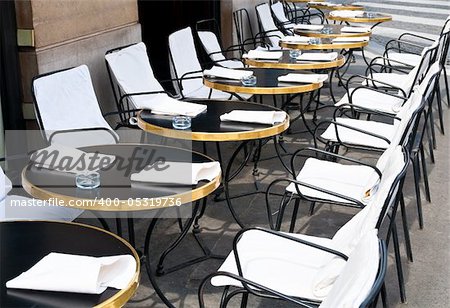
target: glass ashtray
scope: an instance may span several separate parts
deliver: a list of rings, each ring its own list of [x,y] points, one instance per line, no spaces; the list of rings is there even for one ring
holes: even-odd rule
[[[374,18],[375,16],[376,15],[372,12],[365,12],[365,16],[368,18]]]
[[[324,27],[321,31],[322,34],[330,34],[332,33],[332,29],[329,27]]]
[[[321,43],[321,39],[316,37],[312,37],[311,39],[310,37],[309,43],[313,45],[316,45]]]
[[[290,58],[295,59],[299,56],[300,56],[301,52],[299,51],[301,50],[293,49],[289,51]]]
[[[89,171],[91,172],[87,172],[81,173],[76,175],[76,186],[81,189],[92,189],[96,188],[100,186],[100,175],[99,173],[94,171]]]
[[[247,86],[252,86],[256,85],[257,81],[257,77],[253,75],[249,76],[248,76],[241,78],[241,81],[242,85]]]
[[[172,126],[176,129],[181,129],[181,130],[185,129],[189,129],[191,126],[191,118],[188,116],[174,116],[172,119]]]

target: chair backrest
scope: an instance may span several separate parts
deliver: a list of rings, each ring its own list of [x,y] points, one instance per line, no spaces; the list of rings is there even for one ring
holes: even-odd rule
[[[387,252],[386,245],[378,239],[377,230],[375,229],[368,232],[359,242],[350,255],[345,265],[337,278],[328,294],[319,307],[324,308],[357,307],[365,307],[374,302],[380,291],[384,280],[387,268]]]
[[[185,74],[193,72],[199,72],[189,76],[189,77],[202,76],[202,68],[198,59],[197,51],[196,51],[191,27],[187,27],[177,31],[169,35],[168,41],[169,43],[169,49],[171,72],[173,78],[181,78],[185,77]],[[202,79],[190,79],[174,84],[178,89],[180,93],[187,93],[195,91],[203,86]]]
[[[160,95],[167,95],[163,93],[155,94],[131,96],[123,100],[123,95],[135,93],[150,92],[165,92],[159,81],[155,77],[149,60],[145,43],[141,42],[139,43],[117,48],[109,51],[105,54],[105,58],[112,87],[115,95],[117,106],[121,116],[124,117],[123,122],[135,115],[134,109],[139,108],[145,108],[149,101]]]
[[[73,146],[84,146],[96,144],[116,143],[118,137],[104,118],[100,109],[94,90],[88,67],[85,64],[77,67],[49,73],[37,76],[32,80],[32,90],[38,122],[44,137],[48,141],[61,143]],[[70,137],[66,134],[58,134],[63,131],[67,131]],[[96,129],[95,135],[91,129]]]
[[[12,188],[12,183],[10,179],[6,176],[1,166],[0,167],[0,201],[2,201],[4,200],[6,196]]]
[[[282,32],[278,30],[277,26],[276,26],[272,17],[270,8],[268,3],[261,3],[255,7],[259,28],[260,26],[260,31],[269,41],[272,47],[279,47],[279,41],[285,36]]]
[[[210,59],[213,61],[218,61],[225,60],[225,57],[222,52],[223,51],[223,47],[220,42],[218,38],[220,35],[219,28],[216,19],[207,19],[205,20],[201,20],[196,23],[196,31],[201,43]]]
[[[241,48],[241,55],[245,53],[245,45],[250,44],[254,48],[256,48],[256,42],[255,35],[251,23],[248,11],[244,8],[242,8],[233,12],[233,17],[236,33],[237,41]]]
[[[446,64],[448,53],[450,42],[450,19],[447,19],[447,20],[444,26],[441,34],[438,39],[438,45],[436,58],[440,61],[441,65],[443,66]]]
[[[376,192],[369,201],[367,205],[349,221],[337,231],[332,240],[336,248],[343,253],[348,255],[352,251],[362,237],[370,230],[379,228],[389,209],[392,208],[391,216],[394,218],[397,206],[397,196],[402,187],[409,161],[409,154],[405,147],[398,146],[393,150],[389,152],[389,163],[384,170],[377,186]]]
[[[282,26],[291,23],[287,17],[286,18],[285,8],[281,2],[280,1],[272,4],[270,8],[271,8],[274,18],[279,25],[279,26],[284,27]]]
[[[441,70],[438,62],[436,61],[430,68],[420,84],[414,87],[413,92],[410,97],[401,108],[397,115],[400,121],[394,121],[395,129],[395,133],[391,140],[391,144],[404,144],[410,151],[412,147],[416,136],[421,115],[426,105],[426,102],[430,102],[433,96],[436,83],[438,82]]]

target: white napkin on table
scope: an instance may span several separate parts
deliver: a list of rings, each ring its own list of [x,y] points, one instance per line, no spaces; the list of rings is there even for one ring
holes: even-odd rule
[[[293,73],[289,73],[289,74],[282,76],[278,76],[278,81],[287,82],[311,83],[319,83],[324,81],[328,79],[328,75],[326,74],[309,74]]]
[[[241,70],[226,68],[224,67],[214,66],[210,69],[204,70],[203,74],[209,76],[213,76],[221,78],[232,79],[240,80],[244,77],[248,77],[254,74],[253,73],[252,71]]]
[[[342,6],[342,4],[340,4],[329,2],[318,2],[310,1],[312,2],[308,2],[308,4],[319,4],[325,6]]]
[[[263,111],[241,110],[235,110],[224,114],[220,116],[220,121],[233,121],[251,123],[268,124],[273,125],[276,123],[280,123],[284,121],[286,117],[286,113],[283,111]]]
[[[338,57],[338,53],[336,52],[331,52],[327,53],[303,53],[297,57],[297,60],[310,61],[332,61],[334,60]]]
[[[356,33],[363,33],[370,32],[371,30],[370,28],[366,27],[360,27],[348,26],[344,26],[341,30],[341,32]]]
[[[107,286],[118,289],[123,289],[131,282],[136,270],[136,262],[133,256],[129,255],[123,255],[104,257],[96,257],[56,253],[49,253],[31,268],[6,283],[7,288],[29,289],[36,290],[99,294],[106,290]]]
[[[248,53],[243,55],[244,58],[255,59],[264,59],[277,60],[282,57],[282,53],[281,51],[271,52],[273,51],[255,50],[250,50]]]
[[[195,163],[181,162],[165,162],[165,164],[158,166],[158,169],[151,165],[148,166],[138,173],[131,174],[130,181],[147,182],[158,184],[187,185],[196,185],[201,180],[206,180],[210,181],[220,174],[221,168],[218,162]]]
[[[332,41],[333,43],[338,42],[358,42],[369,41],[369,36],[362,36],[360,37],[344,37],[334,38]]]
[[[167,94],[161,93],[159,94],[154,94],[145,99],[134,100],[134,102],[139,104],[135,107],[138,109],[144,109],[151,110],[151,112],[155,114],[172,115],[182,115],[187,116],[194,117],[203,112],[207,109],[206,105],[199,104],[181,101],[170,97]]]
[[[320,25],[304,24],[296,24],[294,27],[294,29],[309,30],[319,30],[323,29],[324,25]]]
[[[309,37],[301,36],[286,36],[281,40],[284,42],[301,43],[309,43],[310,39]]]
[[[351,10],[334,10],[336,11],[331,11],[329,14],[332,16],[346,18],[358,17],[362,17],[364,15],[364,11],[355,10],[357,11]]]
[[[115,155],[108,155],[97,153],[88,153],[78,149],[55,143],[45,148],[38,150],[31,155],[30,159],[36,166],[58,171],[62,172],[75,173],[86,171],[97,171],[102,168],[106,168],[112,164],[115,159]]]

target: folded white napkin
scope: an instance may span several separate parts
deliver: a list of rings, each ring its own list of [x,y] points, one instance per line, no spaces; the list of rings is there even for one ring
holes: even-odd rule
[[[282,53],[281,51],[271,52],[273,51],[254,50],[250,50],[248,53],[243,55],[244,58],[255,59],[266,59],[277,60],[282,57]]]
[[[319,83],[324,81],[328,79],[328,75],[326,74],[309,74],[293,73],[289,73],[289,74],[282,76],[278,76],[278,81],[287,82],[311,83]]]
[[[28,270],[5,284],[7,288],[29,289],[36,290],[99,294],[106,290],[106,288],[110,287],[118,289],[123,289],[131,282],[136,270],[136,262],[132,255],[123,255],[104,257],[95,257],[57,253],[50,253]]]
[[[358,17],[362,17],[364,15],[364,11],[355,10],[357,11],[349,10],[337,10],[335,11],[331,11],[330,14],[332,16],[346,18]]]
[[[221,168],[218,162],[197,163],[179,162],[166,162],[157,166],[153,165],[149,165],[138,173],[131,174],[131,181],[146,182],[158,184],[187,185],[196,185],[201,180],[206,180],[210,181],[220,174]]]
[[[286,113],[283,111],[263,111],[241,110],[235,110],[224,114],[220,116],[220,121],[233,121],[251,123],[268,124],[273,125],[276,123],[280,123],[284,121],[286,117]]]
[[[162,93],[160,94],[149,95],[147,99],[134,100],[134,102],[139,104],[135,107],[138,109],[144,109],[151,110],[151,112],[155,114],[174,115],[183,115],[187,116],[194,117],[203,112],[207,109],[206,105],[199,104],[181,101],[170,97],[166,94]]]
[[[341,30],[341,32],[356,33],[363,33],[370,32],[371,30],[370,28],[366,27],[360,27],[348,26],[344,26]]]
[[[308,61],[331,61],[335,60],[338,56],[338,53],[336,52],[330,52],[326,53],[303,53],[297,57],[297,60]]]
[[[313,2],[309,2],[309,4],[319,4],[325,6],[342,6],[342,4],[340,4],[329,2],[317,2],[311,1]]]
[[[320,25],[302,24],[296,24],[294,27],[294,29],[307,30],[319,30],[323,29],[324,25]]]
[[[339,42],[358,42],[369,41],[369,36],[362,36],[360,37],[343,37],[335,38],[331,41],[334,43]]]
[[[284,42],[301,43],[309,43],[310,39],[309,37],[301,36],[286,36],[281,40]]]
[[[36,166],[58,171],[72,173],[78,173],[86,171],[98,171],[99,169],[106,168],[113,164],[115,159],[115,155],[108,155],[97,153],[88,153],[78,149],[55,143],[46,148],[38,150],[31,155],[30,159]]]
[[[232,79],[240,80],[244,77],[247,77],[253,75],[252,71],[241,70],[226,68],[224,67],[214,66],[210,69],[206,70],[204,70],[203,74],[209,76],[213,76],[221,78]]]

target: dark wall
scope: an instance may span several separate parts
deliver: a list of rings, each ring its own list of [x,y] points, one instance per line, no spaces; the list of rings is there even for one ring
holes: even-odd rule
[[[22,113],[22,104],[20,82],[18,52],[16,32],[16,28],[15,9],[13,1],[0,1],[0,90],[4,129],[24,129],[25,125]]]
[[[147,47],[151,63],[157,79],[162,80],[170,78],[168,48],[168,36],[172,33],[180,29],[190,26],[194,31],[196,22],[203,19],[216,18],[220,22],[220,0],[178,0],[152,1],[138,0],[139,18],[142,28],[142,38]],[[201,51],[201,48],[196,49]]]

